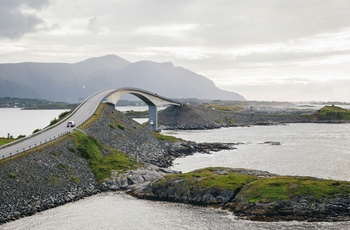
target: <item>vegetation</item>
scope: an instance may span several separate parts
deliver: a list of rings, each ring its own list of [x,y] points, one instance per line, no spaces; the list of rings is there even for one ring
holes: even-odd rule
[[[180,174],[167,175],[164,180],[161,180],[157,182],[160,185],[169,181],[184,180],[187,185],[190,186],[202,188],[215,188],[225,190],[231,190],[235,191],[243,186],[248,183],[257,179],[257,177],[253,176],[246,175],[240,174],[231,170],[227,168],[223,168],[217,167],[219,168],[206,168],[193,171],[188,173]],[[219,171],[225,171],[225,173],[216,173]]]
[[[82,156],[88,160],[90,166],[92,171],[96,177],[98,181],[102,181],[107,178],[111,176],[111,171],[115,170],[119,172],[123,172],[129,170],[135,169],[142,166],[142,165],[135,160],[124,153],[111,148],[107,148],[105,147],[95,139],[91,136],[84,134],[80,132],[74,132],[72,135],[77,145],[77,150]],[[102,154],[102,150],[110,154],[104,155]]]
[[[50,126],[51,126],[57,123],[66,117],[70,112],[71,111],[64,111],[66,112],[62,112],[58,117],[58,120],[56,117],[52,120],[51,121],[49,125]]]
[[[316,200],[323,198],[325,198],[339,194],[343,194],[350,195],[350,182],[339,181],[331,180],[326,180],[307,177],[285,176],[279,176],[277,177],[260,179],[250,183],[241,190],[239,197],[243,198],[252,203],[261,202],[271,202],[283,200],[289,200],[298,197],[309,197]]]
[[[127,111],[126,110],[125,115],[131,118],[147,118],[148,116],[148,110],[144,111],[138,111],[130,110],[132,111]]]
[[[165,135],[161,134],[158,132],[153,132],[153,134],[157,139],[167,141],[173,142],[178,141],[178,138],[177,138],[173,136]]]
[[[92,117],[89,118],[84,124],[80,125],[80,128],[83,129],[86,127],[87,127],[97,121],[101,114],[103,110],[107,104],[103,103],[101,103],[98,107],[95,112],[92,116]]]
[[[118,125],[117,123],[117,127],[122,130],[126,130],[125,129],[124,125],[123,125],[119,123]]]
[[[225,105],[217,104],[209,103],[211,104],[206,103],[206,104],[201,105],[205,107],[205,108],[209,108],[217,110],[231,112],[235,112],[239,111],[244,110],[244,107],[236,105]]]
[[[9,172],[8,176],[13,179],[15,179],[17,176],[15,173],[11,172]]]
[[[15,140],[12,136],[12,138],[5,138],[1,137],[0,140],[0,146],[4,145],[11,142]]]
[[[32,134],[34,134],[40,131],[42,129],[35,129]]]
[[[326,106],[322,108],[314,113],[310,115],[311,120],[350,120],[350,110],[344,109],[340,107],[331,105],[333,106]]]
[[[3,137],[0,137],[0,146],[4,145],[19,139],[26,137],[25,135],[20,135],[16,138],[13,138],[12,134],[11,136],[7,138]]]
[[[341,195],[350,196],[350,182],[344,181],[328,180],[308,177],[288,176],[280,176],[264,178],[260,178],[256,176],[242,174],[231,169],[218,167],[213,167],[196,170],[188,173],[168,175],[163,179],[156,182],[155,186],[173,185],[175,181],[182,181],[181,186],[185,185],[185,190],[192,190],[196,188],[214,188],[222,190],[231,190],[236,192],[240,190],[237,197],[252,203],[259,203],[280,201],[289,200],[300,197],[306,197],[312,200],[318,200],[324,198],[334,197],[337,195]],[[177,183],[179,187],[181,185]]]

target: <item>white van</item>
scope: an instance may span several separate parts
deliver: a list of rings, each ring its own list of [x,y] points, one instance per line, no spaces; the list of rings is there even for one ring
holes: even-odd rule
[[[67,127],[75,127],[75,125],[74,121],[68,121],[67,123]]]

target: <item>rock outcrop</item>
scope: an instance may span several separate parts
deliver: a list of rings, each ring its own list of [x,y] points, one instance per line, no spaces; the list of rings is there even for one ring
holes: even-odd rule
[[[146,184],[169,173],[176,173],[166,169],[176,157],[189,155],[198,152],[208,153],[209,150],[228,149],[234,148],[234,144],[217,144],[213,143],[201,144],[179,140],[175,142],[160,141],[146,128],[115,110],[113,105],[101,105],[99,117],[95,116],[82,127],[83,131],[97,140],[105,146],[119,150],[137,159],[146,165],[144,168],[125,172],[121,174],[113,172],[110,179],[101,183],[97,182],[96,178],[91,169],[87,160],[81,156],[77,150],[77,145],[71,136],[67,136],[6,160],[0,161],[0,224],[26,216],[98,193],[107,190],[124,190],[137,185]]]
[[[253,125],[273,125],[291,123],[300,123],[311,122],[308,118],[303,117],[298,114],[259,114],[246,111],[244,112],[231,112],[215,110],[203,107],[186,105],[181,107],[172,106],[162,111],[159,115],[159,122],[163,130],[164,129],[182,129],[189,130],[193,129],[195,130],[212,129],[224,127],[246,126]]]

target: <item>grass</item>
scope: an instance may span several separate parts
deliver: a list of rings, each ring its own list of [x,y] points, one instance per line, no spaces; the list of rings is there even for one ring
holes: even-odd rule
[[[13,138],[5,138],[1,137],[0,140],[0,146],[1,146],[14,141],[17,139]]]
[[[284,200],[288,200],[299,197],[308,197],[312,199],[319,200],[319,199],[331,197],[338,194],[343,194],[350,195],[350,182],[339,181],[318,179],[306,177],[280,176],[278,177],[260,179],[252,182],[243,188],[239,195],[240,198],[245,198],[249,203],[266,202],[271,202]]]
[[[248,183],[257,179],[255,176],[244,175],[232,171],[232,170],[225,168],[206,168],[202,169],[196,170],[192,172],[181,174],[167,175],[164,180],[158,181],[159,185],[168,181],[184,180],[185,183],[190,187],[194,186],[200,188],[215,188],[223,190],[231,190],[235,191],[243,186]],[[217,173],[219,171],[228,171],[225,174]]]
[[[214,108],[215,110],[231,112],[236,112],[242,110],[244,110],[244,108],[240,106],[236,105],[227,105],[211,104],[205,104],[204,107],[209,108]]]
[[[165,135],[161,134],[158,132],[152,132],[155,137],[159,140],[162,140],[166,141],[175,142],[179,140],[179,139],[173,136]]]
[[[316,112],[310,115],[310,118],[313,120],[350,120],[350,110],[344,109],[340,107],[336,106],[325,106]]]
[[[77,145],[77,150],[84,158],[88,160],[90,167],[96,178],[100,182],[107,178],[111,176],[112,169],[119,172],[123,172],[127,170],[135,169],[143,165],[138,162],[124,153],[111,148],[107,148],[101,145],[97,140],[90,136],[79,132],[74,132],[76,133],[71,134]],[[104,155],[101,153],[102,149],[110,153],[106,155]]]
[[[15,179],[17,176],[15,173],[11,172],[9,172],[8,176],[13,179]]]
[[[103,103],[101,103],[98,107],[95,112],[86,122],[79,126],[80,129],[83,129],[90,126],[92,124],[97,121],[101,114],[103,110],[107,104]]]
[[[181,174],[168,175],[163,179],[158,181],[153,185],[158,186],[174,186],[174,182],[180,182],[175,185],[184,190],[205,189],[215,188],[221,190],[241,191],[236,196],[250,203],[263,203],[279,201],[287,201],[296,198],[303,197],[312,200],[319,200],[323,198],[331,198],[340,195],[350,196],[350,182],[346,181],[327,180],[308,177],[288,176],[279,176],[267,178],[261,178],[254,176],[246,175],[235,172],[231,169],[227,168],[213,167],[215,168],[207,168],[196,170],[192,172]]]

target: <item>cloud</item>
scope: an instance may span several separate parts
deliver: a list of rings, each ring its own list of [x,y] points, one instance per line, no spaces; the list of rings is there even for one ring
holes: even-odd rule
[[[49,3],[49,0],[30,0],[26,1],[14,0],[5,0],[1,2],[0,9],[0,38],[4,38],[17,39],[23,36],[24,34],[36,31],[37,27],[45,22],[34,13],[27,13],[25,7],[27,10],[32,10],[36,11],[41,9]]]
[[[227,90],[231,90],[239,93],[245,96],[249,100],[257,100],[261,101],[265,100],[270,101],[274,100],[277,101],[341,101],[350,102],[349,98],[350,96],[349,90],[350,84],[350,80],[334,80],[319,82],[308,82],[304,80],[299,80],[295,79],[292,81],[286,81],[279,83],[272,82],[268,84],[267,83],[261,84],[251,83],[253,84],[226,87]]]

